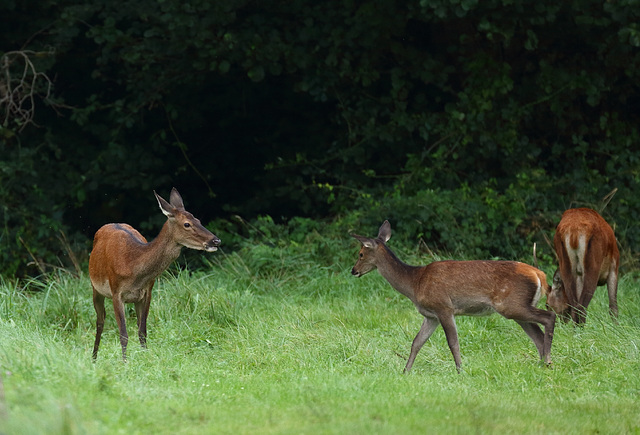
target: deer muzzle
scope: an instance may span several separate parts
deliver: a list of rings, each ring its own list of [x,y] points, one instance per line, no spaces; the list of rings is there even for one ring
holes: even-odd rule
[[[204,247],[205,251],[209,252],[213,252],[217,250],[219,245],[221,244],[221,240],[216,236],[213,236],[213,238],[207,242],[204,243]]]

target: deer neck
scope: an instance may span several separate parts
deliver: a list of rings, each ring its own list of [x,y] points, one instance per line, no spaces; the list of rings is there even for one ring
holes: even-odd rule
[[[420,268],[403,263],[389,248],[384,245],[380,253],[382,261],[378,261],[377,266],[379,273],[400,293],[404,295],[413,301],[415,297],[414,292],[415,282],[416,284],[417,273]]]
[[[182,246],[176,243],[171,234],[169,224],[167,221],[163,226],[158,236],[153,240],[142,247],[138,260],[142,266],[140,273],[147,276],[154,278],[161,274],[180,254]]]

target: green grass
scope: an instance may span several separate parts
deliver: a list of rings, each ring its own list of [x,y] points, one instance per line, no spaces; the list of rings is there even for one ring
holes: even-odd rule
[[[137,341],[133,308],[128,311],[129,334],[128,363],[122,363],[113,312],[109,310],[97,363],[91,363],[95,318],[88,279],[57,276],[45,283],[30,283],[40,291],[23,291],[23,285],[0,281],[0,365],[4,394],[0,407],[0,433],[13,434],[216,434],[259,433],[263,434],[426,433],[640,433],[640,296],[636,279],[631,274],[621,278],[619,296],[620,320],[617,325],[608,318],[605,291],[599,287],[584,328],[557,323],[552,351],[553,367],[540,366],[535,347],[516,323],[499,316],[457,319],[464,370],[458,375],[441,329],[437,330],[418,355],[411,375],[401,374],[413,339],[422,320],[409,301],[397,293],[375,272],[359,279],[349,276],[349,264],[318,269],[304,254],[290,261],[282,257],[251,265],[232,254],[205,273],[164,274],[156,285],[149,321],[149,348],[143,351]]]

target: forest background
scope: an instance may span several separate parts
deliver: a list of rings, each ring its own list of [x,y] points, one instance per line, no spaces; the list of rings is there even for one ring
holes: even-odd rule
[[[174,185],[182,193],[187,207],[223,240],[224,251],[281,245],[312,252],[321,260],[355,245],[348,232],[373,234],[384,218],[393,222],[394,243],[467,258],[531,259],[531,245],[538,241],[542,261],[554,261],[547,243],[564,209],[577,206],[604,207],[603,215],[614,226],[623,255],[622,270],[637,269],[640,166],[640,9],[636,0],[519,1],[503,0],[342,1],[158,0],[46,0],[34,1],[3,0],[0,9],[0,274],[9,277],[36,275],[58,267],[83,270],[95,230],[107,222],[128,222],[152,239],[164,220],[152,194],[153,189],[166,198]],[[612,201],[604,198],[616,188]]]

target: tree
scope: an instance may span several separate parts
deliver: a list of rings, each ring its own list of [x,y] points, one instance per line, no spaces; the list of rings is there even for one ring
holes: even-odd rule
[[[168,190],[175,184],[183,191],[199,191],[189,206],[208,217],[274,215],[278,219],[297,215],[320,217],[353,212],[355,207],[398,213],[399,228],[414,240],[427,235],[442,249],[453,251],[469,246],[474,255],[517,256],[541,228],[550,231],[560,211],[578,201],[595,202],[615,187],[619,188],[612,216],[629,223],[637,218],[638,159],[633,145],[638,142],[639,60],[638,11],[630,0],[569,2],[489,0],[426,0],[416,3],[376,0],[335,2],[226,0],[217,2],[164,0],[78,2],[45,0],[25,13],[26,5],[7,3],[1,16],[15,24],[0,40],[7,49],[43,52],[54,46],[56,55],[41,71],[53,79],[55,100],[70,108],[60,116],[51,110],[38,110],[32,120],[42,128],[28,127],[3,143],[2,203],[5,207],[3,240],[11,243],[3,262],[26,254],[21,237],[36,257],[55,252],[58,241],[33,232],[23,223],[37,217],[78,241],[89,240],[97,226],[106,221],[126,220],[145,229],[155,224],[146,205],[151,190]],[[623,225],[622,241],[640,241],[640,234],[632,225]],[[7,270],[18,271],[21,260]]]

